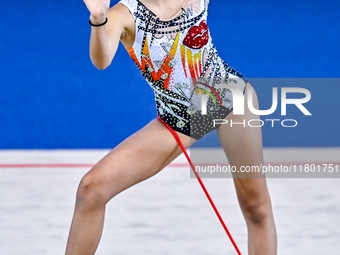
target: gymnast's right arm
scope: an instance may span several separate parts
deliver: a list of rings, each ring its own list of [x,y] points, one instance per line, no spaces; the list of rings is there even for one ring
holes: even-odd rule
[[[92,26],[91,32],[90,43],[90,57],[93,64],[100,70],[107,68],[111,63],[116,53],[119,43],[120,39],[123,35],[125,30],[124,18],[125,10],[122,6],[118,4],[111,8],[109,8],[110,0],[83,0],[91,14],[90,18],[90,22],[95,25],[104,23],[107,17],[108,21],[107,24],[102,26]]]

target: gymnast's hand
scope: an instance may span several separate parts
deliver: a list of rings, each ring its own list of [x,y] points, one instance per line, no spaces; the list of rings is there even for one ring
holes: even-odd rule
[[[110,7],[110,0],[83,0],[87,8],[91,14],[90,19],[93,24],[100,24],[106,21],[107,13]]]

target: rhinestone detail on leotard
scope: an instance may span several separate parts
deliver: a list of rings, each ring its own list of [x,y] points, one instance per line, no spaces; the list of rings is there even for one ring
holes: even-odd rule
[[[207,18],[208,0],[185,0],[179,15],[171,20],[162,20],[138,0],[121,0],[120,2],[128,7],[135,20],[135,41],[132,47],[127,50],[130,56],[137,66],[155,94],[155,100],[159,117],[172,128],[177,131],[192,137],[198,139],[218,127],[213,125],[213,119],[223,119],[233,110],[233,101],[231,92],[227,89],[216,89],[216,84],[227,83],[231,80],[245,92],[247,80],[238,72],[229,66],[219,57],[216,49],[213,44],[207,24]],[[207,114],[202,115],[201,103],[203,95],[210,95],[207,104]]]

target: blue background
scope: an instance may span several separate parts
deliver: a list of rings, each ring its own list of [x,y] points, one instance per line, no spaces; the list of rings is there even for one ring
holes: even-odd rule
[[[51,0],[47,1],[38,0],[34,1],[12,0],[2,2],[2,27],[0,45],[0,90],[0,149],[102,148],[112,148],[124,139],[141,128],[156,116],[153,94],[126,52],[121,45],[111,66],[103,71],[97,70],[91,63],[88,52],[90,29],[88,22],[89,14],[82,1]],[[340,78],[340,1],[322,0],[281,0],[275,1],[259,0],[255,1],[245,0],[234,1],[210,0],[208,23],[213,39],[221,57],[229,64],[249,79],[258,93],[261,109],[268,109],[271,104],[271,88],[273,84],[253,78]],[[305,117],[296,107],[288,106],[286,118],[295,118],[300,124],[295,128],[272,127],[265,125],[263,129],[264,146],[340,146],[339,130],[340,124],[339,111],[340,79],[309,79],[293,86],[309,89],[313,97],[305,106],[314,116]],[[215,132],[201,140],[196,146],[219,146]],[[269,117],[282,119],[279,110]],[[288,79],[284,79],[283,87],[287,84]]]

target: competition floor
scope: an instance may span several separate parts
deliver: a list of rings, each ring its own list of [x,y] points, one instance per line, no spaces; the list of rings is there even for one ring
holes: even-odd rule
[[[160,254],[192,254],[199,255],[236,254],[228,238],[213,211],[197,181],[189,176],[189,170],[184,157],[180,156],[170,165],[156,176],[118,195],[107,205],[106,222],[103,235],[97,254],[102,255],[143,254],[147,255]],[[54,150],[50,151],[0,151],[0,254],[51,255],[63,254],[71,221],[77,186],[81,177],[89,170],[92,165],[109,151],[103,150]],[[267,182],[270,190],[278,233],[278,254],[283,255],[338,255],[340,248],[340,194],[340,179],[284,178],[268,178]],[[202,179],[205,184],[242,253],[247,254],[246,227],[237,202],[232,179]],[[324,160],[331,162],[340,162],[340,148],[317,149],[265,149],[265,160],[274,152],[278,157],[273,161],[282,162],[320,162]]]

